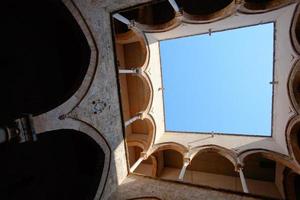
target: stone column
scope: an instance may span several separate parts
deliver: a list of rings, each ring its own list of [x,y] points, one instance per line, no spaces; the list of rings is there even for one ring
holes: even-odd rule
[[[249,193],[249,192],[245,178],[243,173],[242,168],[239,168],[238,170],[240,177],[241,182],[243,190],[245,193]]]
[[[181,180],[183,180],[186,170],[187,167],[190,163],[190,159],[188,158],[184,158],[184,161],[183,166],[180,172],[179,177],[178,179]]]
[[[123,16],[117,13],[113,15],[113,19],[114,18],[123,23],[129,26],[130,26],[131,23],[130,20],[129,20]]]
[[[176,13],[180,12],[179,11],[179,8],[176,2],[174,1],[176,0],[169,0],[169,2],[173,8]]]
[[[134,74],[132,75],[136,74],[137,75],[142,73],[142,70],[139,68],[134,68],[130,69],[119,69],[119,74]]]

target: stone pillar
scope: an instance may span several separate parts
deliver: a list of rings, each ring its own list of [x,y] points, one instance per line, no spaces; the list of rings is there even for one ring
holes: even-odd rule
[[[142,70],[139,68],[134,68],[130,69],[119,69],[119,74],[134,74],[132,75],[136,74],[137,75],[142,73]]]
[[[113,19],[114,18],[123,23],[129,26],[131,24],[130,20],[129,20],[123,16],[117,13],[113,15]]]
[[[183,180],[186,170],[187,167],[190,163],[190,159],[188,158],[184,158],[184,161],[183,166],[180,172],[179,177],[178,179],[181,180]]]
[[[245,193],[249,193],[249,192],[245,178],[243,173],[242,168],[239,168],[238,170],[240,177],[241,182],[243,190]]]
[[[176,0],[169,0],[169,2],[173,8],[176,13],[180,12],[179,11],[179,8],[176,2],[174,1]]]

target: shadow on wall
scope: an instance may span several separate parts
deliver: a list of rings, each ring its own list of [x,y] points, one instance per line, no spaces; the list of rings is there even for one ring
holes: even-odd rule
[[[85,134],[74,130],[59,130],[42,133],[38,135],[38,141],[33,143],[27,143],[11,145],[2,144],[0,147],[0,156],[1,160],[0,171],[0,199],[4,200],[8,199],[13,200],[25,199],[36,200],[52,200],[56,199],[63,200],[92,200],[97,192],[104,164],[105,155],[99,145],[91,138]]]
[[[0,11],[1,26],[0,41],[0,72],[1,76],[0,81],[0,89],[1,93],[0,106],[0,124],[4,124],[13,119],[19,117],[21,113],[30,113],[37,115],[50,110],[60,105],[72,96],[80,86],[83,80],[89,64],[91,51],[87,41],[82,31],[73,16],[60,0],[31,0],[27,1],[7,1],[1,2]]]

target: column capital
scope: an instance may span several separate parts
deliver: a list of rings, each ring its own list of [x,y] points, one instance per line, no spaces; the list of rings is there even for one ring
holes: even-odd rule
[[[144,118],[143,119],[144,115],[142,112],[135,115],[135,116],[125,122],[125,127],[129,126],[131,124],[137,120],[141,119],[142,121]]]
[[[148,158],[148,153],[144,151],[140,153],[140,157],[141,157],[145,160],[149,159]]]
[[[235,167],[235,171],[238,172],[241,170],[243,170],[244,167],[245,166],[240,163],[238,163]]]
[[[191,161],[190,158],[183,158],[183,166],[187,166],[190,165]]]
[[[141,68],[133,68],[131,69],[135,70],[136,74],[141,75],[143,71]]]
[[[183,16],[183,10],[181,8],[179,11],[175,12],[175,17],[179,18]]]
[[[241,170],[243,170],[244,166],[244,163],[241,162],[239,158],[237,158],[237,165],[235,167],[235,171],[238,172]]]
[[[138,114],[139,118],[139,119],[144,120],[146,117],[146,113],[145,112],[141,112]]]
[[[128,26],[128,30],[129,29],[137,28],[137,22],[136,24],[135,20],[129,20],[130,23],[126,26]]]

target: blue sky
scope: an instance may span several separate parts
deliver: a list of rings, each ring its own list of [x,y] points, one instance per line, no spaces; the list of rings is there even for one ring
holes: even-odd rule
[[[164,103],[166,130],[173,131],[202,132],[211,132],[239,134],[248,134],[267,136],[271,136],[272,96],[272,85],[268,82],[272,82],[273,72],[273,23],[260,25],[214,33],[210,36],[207,34],[162,41],[160,43],[160,51],[163,77],[164,93]]]

